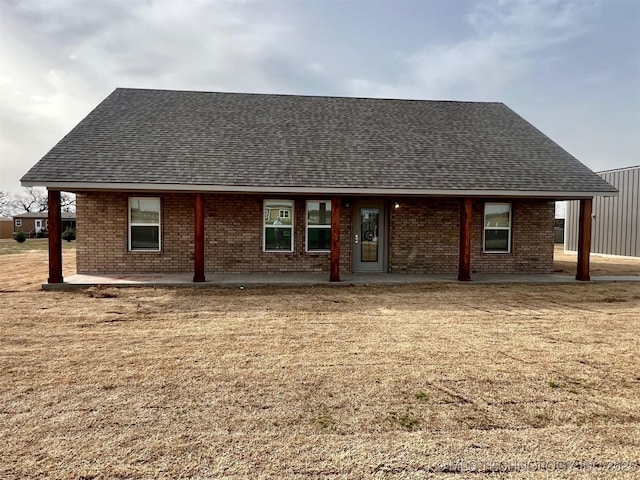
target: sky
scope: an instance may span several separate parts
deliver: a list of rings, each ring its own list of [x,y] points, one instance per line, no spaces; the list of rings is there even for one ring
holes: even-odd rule
[[[0,0],[0,190],[20,192],[19,178],[116,87],[366,97],[503,102],[596,172],[640,164],[640,0],[507,0],[337,1],[75,0]]]

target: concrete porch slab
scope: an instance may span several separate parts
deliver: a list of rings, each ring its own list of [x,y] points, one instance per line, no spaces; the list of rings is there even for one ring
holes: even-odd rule
[[[334,286],[363,285],[390,285],[420,283],[436,283],[447,282],[471,284],[499,284],[518,283],[539,284],[584,283],[576,281],[572,276],[552,274],[516,274],[472,275],[471,282],[458,282],[457,277],[453,275],[400,274],[375,273],[345,274],[341,275],[341,282],[329,282],[328,272],[320,273],[272,273],[228,274],[212,273],[206,274],[206,282],[193,283],[193,273],[165,274],[136,274],[86,275],[76,274],[65,278],[63,284],[43,284],[44,290],[55,290],[73,288],[84,288],[94,286],[127,287],[204,287],[208,286],[225,287],[295,286],[329,285]],[[594,276],[591,282],[640,282],[640,276]]]

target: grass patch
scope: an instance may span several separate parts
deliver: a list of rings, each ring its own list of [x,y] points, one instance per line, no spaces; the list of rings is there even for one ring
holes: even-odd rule
[[[425,392],[421,391],[417,392],[414,395],[417,400],[426,402],[428,400],[428,396]]]
[[[0,239],[0,255],[8,255],[35,252],[48,252],[48,239],[44,238],[31,238],[22,243],[19,243],[12,239]],[[63,241],[62,246],[63,250],[75,250],[75,241],[69,242]]]
[[[322,429],[334,429],[336,421],[329,411],[325,404],[321,407],[321,412],[316,415],[312,418],[312,423],[318,426]]]
[[[406,430],[412,431],[418,428],[420,424],[419,420],[413,411],[412,406],[407,406],[404,411],[399,412],[395,411],[390,412],[388,417],[388,421],[393,424],[398,426]]]
[[[607,297],[606,297],[601,301],[608,303],[625,302],[626,300],[625,298]]]

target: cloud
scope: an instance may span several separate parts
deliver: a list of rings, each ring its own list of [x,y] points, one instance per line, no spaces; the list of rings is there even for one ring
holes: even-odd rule
[[[58,20],[51,22],[43,19],[43,28],[50,33],[58,33],[58,23],[72,26],[69,37],[62,32],[63,40],[58,49],[74,62],[73,70],[95,84],[108,84],[112,86],[152,86],[158,88],[172,88],[209,89],[231,84],[242,84],[242,79],[253,78],[260,72],[250,71],[266,52],[272,52],[281,38],[287,34],[287,27],[265,18],[258,18],[253,10],[238,2],[163,1],[129,2],[127,10],[112,10],[112,2],[91,2],[82,23],[77,23],[74,12],[87,2],[71,2],[58,12]],[[106,10],[106,23],[95,30],[90,29]]]
[[[402,73],[402,82],[392,84],[359,78],[348,81],[349,91],[362,95],[414,98],[482,100],[496,100],[505,88],[522,78],[538,65],[556,61],[550,47],[571,41],[587,32],[581,22],[584,12],[589,10],[590,4],[586,2],[541,0],[481,1],[464,19],[472,30],[472,37],[449,43],[427,45],[415,51],[400,54],[399,67]]]
[[[127,87],[410,98],[506,101],[541,128],[569,125],[575,132],[576,153],[583,149],[585,158],[604,157],[590,152],[623,148],[632,153],[619,153],[620,158],[637,158],[637,137],[620,112],[633,108],[637,62],[631,58],[636,51],[629,39],[612,47],[611,38],[638,39],[629,33],[618,37],[608,26],[633,17],[631,9],[604,7],[589,0],[485,0],[478,2],[409,2],[401,10],[392,2],[375,2],[365,8],[358,2],[290,2],[187,0],[0,0],[0,189],[18,189],[18,179],[67,132],[116,87]],[[591,137],[602,139],[604,130],[611,129],[611,142],[584,142],[589,114],[594,119]],[[629,19],[621,33],[637,26]],[[591,36],[584,26],[588,23],[596,30]],[[570,116],[578,104],[584,109]],[[637,115],[628,122],[637,126]],[[592,53],[601,45],[597,59]]]
[[[37,23],[29,23],[35,16],[29,11],[19,11],[18,22],[12,23],[7,21],[8,15],[5,9],[0,30],[0,57],[3,61],[0,70],[0,189],[17,189],[17,179],[78,121],[87,113],[94,102],[89,93],[89,85],[67,68],[68,59],[60,58],[49,42],[38,43],[41,33]],[[27,4],[20,3],[20,8],[26,8]],[[22,38],[26,41],[15,41]]]
[[[295,43],[290,39],[291,29],[282,16],[270,13],[267,5],[240,2],[180,1],[157,0],[129,2],[70,0],[23,0],[3,3],[0,30],[0,189],[18,189],[17,179],[99,102],[117,87],[244,91],[277,91],[280,79],[269,75],[263,64],[265,57],[286,63],[278,57],[286,52],[286,45]]]

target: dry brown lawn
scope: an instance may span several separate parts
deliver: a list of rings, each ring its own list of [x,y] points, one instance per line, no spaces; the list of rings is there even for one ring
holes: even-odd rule
[[[640,276],[640,258],[633,258],[617,257],[597,255],[590,255],[590,272],[592,276],[610,275],[615,276]],[[577,263],[577,255],[574,253],[564,253],[562,245],[556,245],[554,255],[554,272],[558,274],[565,274],[575,276]]]
[[[453,478],[478,478],[477,472],[502,472],[502,477],[575,478],[636,478],[640,473],[640,283],[537,286],[432,284],[411,286],[230,289],[206,288],[156,289],[93,289],[69,292],[42,292],[37,286],[46,276],[46,253],[0,255],[0,478],[425,478],[440,473]],[[67,251],[66,268],[73,268],[72,251]]]

